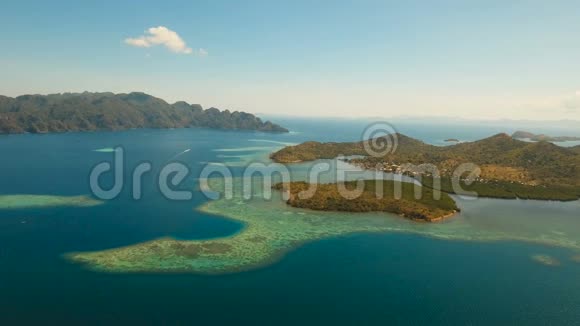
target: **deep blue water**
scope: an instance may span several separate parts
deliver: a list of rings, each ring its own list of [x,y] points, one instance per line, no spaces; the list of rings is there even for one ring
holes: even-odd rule
[[[127,191],[118,198],[98,207],[13,210],[0,210],[0,324],[35,323],[129,324],[144,323],[219,325],[225,322],[274,325],[279,324],[430,324],[434,325],[507,324],[580,324],[580,264],[568,263],[569,250],[515,242],[477,243],[437,240],[406,234],[357,235],[311,243],[289,254],[279,263],[254,271],[222,276],[132,274],[118,275],[90,272],[61,258],[67,252],[111,248],[166,236],[194,239],[225,236],[236,232],[242,225],[233,221],[208,216],[192,209],[207,200],[198,193],[188,202],[169,201],[159,196],[154,176],[162,165],[185,149],[193,149],[177,158],[191,167],[191,176],[181,187],[193,190],[203,162],[219,161],[224,152],[211,151],[218,148],[269,146],[250,139],[266,139],[285,142],[359,140],[365,121],[310,121],[289,119],[282,122],[296,132],[282,135],[197,129],[183,130],[135,130],[122,132],[45,135],[16,135],[0,137],[0,194],[33,194],[76,195],[89,193],[88,177],[91,167],[113,154],[92,151],[119,145],[124,147],[128,166],[144,161],[152,162],[155,171],[146,177],[143,201],[133,201]],[[458,127],[413,125],[408,123],[396,127],[402,132],[435,144],[450,136],[472,141],[504,130],[500,127]],[[567,263],[557,267],[545,266],[529,260],[529,256],[540,251]]]

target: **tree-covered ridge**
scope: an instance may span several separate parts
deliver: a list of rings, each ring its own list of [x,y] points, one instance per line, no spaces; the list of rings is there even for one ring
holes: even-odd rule
[[[273,132],[289,132],[284,128],[268,121],[264,122],[259,118],[249,113],[225,110],[221,111],[215,108],[204,110],[200,105],[181,102],[170,104],[163,100],[144,93],[135,92],[127,94],[97,93],[83,92],[46,95],[25,95],[14,98],[0,96],[0,133],[39,133],[76,131],[121,130],[136,128],[177,128],[200,127],[227,129],[253,130]]]
[[[416,177],[424,187],[434,188],[450,194],[456,194],[471,197],[469,196],[505,199],[528,199],[541,200],[564,201],[574,201],[580,199],[580,187],[576,187],[567,185],[529,185],[518,183],[498,180],[482,181],[461,179],[450,177],[443,177],[436,179],[431,176]]]
[[[398,182],[390,180],[365,180],[363,190],[360,195],[349,198],[340,191],[337,184],[318,184],[314,185],[304,182],[279,183],[273,188],[289,192],[288,204],[294,207],[326,211],[370,212],[375,211],[394,213],[414,220],[435,221],[452,215],[460,210],[454,201],[447,193],[434,191],[430,188],[418,186],[410,183]],[[352,190],[356,188],[356,181],[344,183],[345,188]],[[301,193],[311,192],[310,196],[301,196]],[[420,195],[416,196],[416,186],[419,190]]]
[[[341,143],[333,142],[324,143],[313,141],[306,142],[298,145],[286,147],[279,151],[270,155],[272,159],[280,163],[291,163],[316,160],[317,159],[331,159],[343,155],[347,156],[356,155],[366,156],[365,143],[372,148],[376,146],[370,143],[370,140],[357,142],[345,142]],[[402,155],[409,156],[414,153],[424,153],[438,149],[438,147],[429,145],[417,140],[401,134],[395,134],[398,144],[396,150],[396,155]],[[376,143],[383,143],[380,139]]]
[[[480,181],[487,182],[495,180],[533,186],[540,185],[566,185],[576,188],[580,186],[580,154],[578,149],[560,147],[548,142],[539,142],[533,143],[517,140],[506,134],[499,134],[479,141],[462,143],[450,146],[438,146],[430,145],[397,133],[398,145],[397,150],[378,158],[367,156],[351,161],[368,169],[373,169],[379,164],[383,165],[386,172],[404,172],[404,164],[409,163],[416,165],[427,163],[435,165],[442,176],[452,174],[458,166],[464,163],[473,163],[481,168]],[[364,142],[340,143],[328,143],[309,142],[285,148],[271,155],[273,160],[284,163],[336,157],[340,155],[366,155],[364,148]]]

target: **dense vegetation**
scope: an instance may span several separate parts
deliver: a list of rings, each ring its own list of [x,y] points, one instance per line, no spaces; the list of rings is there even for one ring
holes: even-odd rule
[[[451,177],[458,166],[464,163],[473,163],[481,169],[480,175],[471,179],[476,180],[474,187],[479,187],[481,196],[515,198],[544,198],[568,200],[574,197],[578,199],[578,190],[580,186],[580,151],[578,147],[566,148],[542,141],[533,143],[516,140],[506,134],[499,134],[479,141],[462,143],[444,147],[430,145],[397,133],[398,145],[397,150],[378,158],[366,156],[363,142],[343,143],[328,143],[308,142],[295,146],[287,147],[273,154],[271,159],[284,163],[336,157],[340,155],[363,155],[364,157],[350,160],[351,162],[368,169],[387,166],[393,167],[393,172],[407,173],[405,164],[410,163],[416,166],[425,163],[434,165],[443,177]]]
[[[287,132],[288,130],[268,121],[264,122],[250,113],[240,112],[221,111],[215,108],[204,110],[197,104],[191,105],[185,102],[170,104],[158,98],[142,93],[119,94],[107,93],[92,93],[87,92],[46,95],[26,95],[13,98],[0,96],[0,134],[17,133],[37,133],[79,131],[112,130],[122,130],[136,128],[177,128],[200,127],[227,129],[255,130],[273,132]]]
[[[480,197],[484,197],[506,199],[528,199],[543,200],[572,201],[577,200],[580,196],[580,187],[553,185],[542,185],[534,186],[497,180],[484,182],[476,181],[470,181],[455,179],[455,184],[459,186],[454,188],[451,177],[444,177],[439,179],[440,185],[434,185],[434,178],[423,176],[418,180],[426,187],[438,189],[446,193],[470,196],[474,195]]]
[[[309,161],[317,159],[331,159],[343,155],[347,156],[356,155],[367,156],[364,143],[369,141],[336,143],[336,142],[323,143],[311,141],[294,146],[286,147],[279,151],[271,155],[272,159],[281,163],[289,163],[305,161]],[[425,153],[438,150],[439,147],[428,145],[420,141],[401,134],[395,134],[398,144],[396,154],[400,156],[410,156],[417,153]],[[373,149],[373,145],[369,145]]]
[[[287,203],[291,206],[316,210],[331,211],[365,212],[378,211],[388,212],[404,216],[411,219],[429,221],[434,221],[453,214],[459,210],[452,198],[445,193],[437,192],[438,198],[432,189],[414,185],[410,183],[403,183],[386,180],[379,181],[371,180],[364,180],[364,190],[360,196],[354,196],[347,198],[340,193],[337,184],[317,184],[314,192],[309,196],[301,197],[300,193],[307,191],[311,185],[305,182],[280,183],[273,187],[279,190],[288,191],[290,196]],[[346,189],[356,189],[356,181],[344,183]],[[415,196],[415,187],[420,190],[419,196]],[[382,196],[377,196],[378,190],[382,188]],[[396,188],[401,190],[398,198]]]

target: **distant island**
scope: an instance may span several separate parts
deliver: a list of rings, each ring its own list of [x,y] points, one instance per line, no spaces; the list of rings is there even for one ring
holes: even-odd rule
[[[303,199],[299,194],[309,189],[310,184],[303,182],[277,183],[273,188],[282,191],[287,191],[289,195],[288,204],[294,207],[326,211],[369,212],[376,211],[394,213],[413,220],[433,222],[453,215],[460,210],[454,201],[448,194],[440,192],[440,199],[435,199],[432,188],[421,187],[421,198],[415,198],[415,185],[410,183],[398,182],[390,180],[383,180],[381,185],[383,189],[382,198],[377,198],[375,191],[377,184],[377,180],[365,180],[364,191],[360,196],[350,199],[343,197],[338,190],[337,184],[317,184],[313,195]],[[344,183],[346,188],[353,190],[356,186],[356,181]],[[401,195],[398,199],[394,193],[396,188],[401,189]]]
[[[0,96],[0,134],[29,133],[51,133],[56,132],[122,130],[138,128],[179,128],[202,127],[221,129],[253,130],[268,132],[288,132],[287,129],[268,121],[264,122],[259,118],[249,113],[225,110],[221,111],[215,108],[204,109],[198,104],[189,104],[182,101],[170,104],[163,100],[141,92],[135,92],[127,94],[101,93],[69,93],[46,95],[25,95],[14,98],[4,96]]]
[[[284,148],[272,154],[271,159],[280,163],[291,163],[324,159],[332,159],[342,155],[359,157],[347,161],[363,168],[403,174],[419,179],[424,186],[433,187],[435,178],[439,178],[443,192],[454,193],[452,182],[454,178],[468,191],[475,191],[482,197],[554,200],[577,200],[580,195],[580,147],[566,148],[543,141],[533,143],[517,140],[506,134],[500,134],[478,141],[461,143],[448,146],[433,146],[401,134],[396,134],[398,141],[397,150],[382,157],[374,157],[366,156],[365,141],[348,143],[331,143],[309,142]],[[457,176],[452,173],[463,163],[473,163],[481,169],[477,176]],[[437,177],[429,171],[423,171],[416,168],[425,163],[434,165],[440,173]]]
[[[446,141],[444,142],[456,142],[456,143],[460,142],[460,140],[455,138],[449,138],[444,140]]]
[[[566,136],[558,136],[554,137],[543,134],[535,134],[530,132],[524,131],[517,131],[512,134],[513,139],[528,139],[532,141],[540,141],[557,142],[576,141],[580,141],[580,137]]]

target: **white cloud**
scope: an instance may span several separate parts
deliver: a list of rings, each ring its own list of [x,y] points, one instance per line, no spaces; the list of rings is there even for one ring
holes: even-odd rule
[[[203,57],[208,56],[208,51],[206,49],[200,48],[198,51],[198,55]]]
[[[129,38],[125,39],[125,43],[132,46],[147,48],[160,45],[164,46],[172,52],[182,54],[192,54],[193,50],[187,46],[184,40],[175,32],[163,26],[156,27],[152,27],[147,30],[144,35],[134,38]],[[206,56],[207,52],[203,50]],[[201,55],[201,48],[199,54]]]

